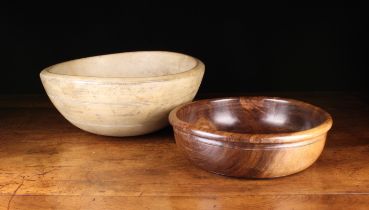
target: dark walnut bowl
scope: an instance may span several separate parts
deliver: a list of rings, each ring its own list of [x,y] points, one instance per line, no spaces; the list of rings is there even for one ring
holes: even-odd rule
[[[323,150],[328,132],[332,125],[332,118],[327,112],[315,106],[297,100],[268,97],[242,97],[238,98],[229,98],[202,100],[179,106],[170,113],[169,119],[174,129],[176,142],[178,146],[193,163],[204,169],[218,174],[236,177],[263,178],[269,178],[289,175],[304,170],[315,162]]]

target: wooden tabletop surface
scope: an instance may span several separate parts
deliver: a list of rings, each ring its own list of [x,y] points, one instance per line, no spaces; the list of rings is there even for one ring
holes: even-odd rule
[[[194,166],[177,150],[172,132],[170,128],[145,136],[122,138],[116,138],[93,135],[82,131],[68,123],[56,110],[44,96],[0,96],[0,209],[168,209],[322,209],[369,209],[369,107],[368,99],[360,94],[321,92],[317,93],[274,93],[266,95],[289,97],[306,101],[322,107],[332,114],[334,122],[333,128],[329,134],[326,146],[321,156],[313,166],[300,173],[282,178],[257,180],[229,178],[209,173]]]

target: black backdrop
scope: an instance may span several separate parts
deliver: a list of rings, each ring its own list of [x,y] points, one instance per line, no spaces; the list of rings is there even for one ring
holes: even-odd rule
[[[366,82],[365,72],[368,67],[368,14],[365,8],[260,8],[236,6],[231,8],[220,5],[215,9],[210,6],[204,7],[193,5],[185,8],[180,5],[172,6],[158,6],[147,2],[132,8],[124,4],[107,7],[95,6],[55,8],[31,8],[26,5],[17,5],[2,7],[0,36],[1,50],[1,71],[0,94],[13,94],[44,93],[38,75],[43,68],[56,63],[76,58],[127,51],[146,50],[165,50],[181,52],[198,57],[206,64],[206,72],[200,92],[292,91],[306,91],[333,90],[356,91],[365,90]]]

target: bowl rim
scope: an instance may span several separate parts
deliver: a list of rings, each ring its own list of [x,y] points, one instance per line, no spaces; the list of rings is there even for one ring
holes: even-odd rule
[[[272,144],[279,143],[277,144],[292,143],[311,140],[315,137],[323,135],[332,127],[333,121],[330,114],[321,108],[316,106],[299,100],[279,97],[261,96],[240,96],[238,97],[228,97],[205,99],[190,102],[179,106],[170,112],[169,117],[169,123],[173,126],[174,130],[178,130],[193,135],[204,138],[221,141],[239,143],[249,143]],[[306,130],[290,132],[272,133],[241,133],[217,130],[197,127],[192,124],[179,119],[177,116],[177,112],[181,109],[192,104],[205,103],[209,101],[230,100],[239,100],[243,98],[251,98],[260,100],[267,99],[281,100],[293,103],[293,104],[302,105],[321,111],[324,115],[325,119],[323,122],[316,126]]]
[[[205,71],[205,67],[204,63],[200,60],[192,56],[182,53],[169,51],[151,50],[144,50],[142,51],[131,51],[116,53],[106,54],[86,57],[82,58],[74,59],[66,61],[52,65],[45,68],[40,72],[40,77],[65,78],[69,78],[75,81],[88,82],[98,82],[103,80],[115,83],[115,82],[119,83],[123,82],[126,83],[160,81],[164,81],[182,78],[186,76],[192,75],[199,71]],[[107,56],[119,55],[124,54],[133,54],[136,53],[154,53],[175,54],[188,57],[195,61],[195,65],[191,68],[182,72],[157,76],[139,77],[104,77],[90,76],[72,75],[55,73],[50,71],[52,69],[57,66],[63,65],[67,64],[71,62],[82,61],[82,60],[99,58]]]

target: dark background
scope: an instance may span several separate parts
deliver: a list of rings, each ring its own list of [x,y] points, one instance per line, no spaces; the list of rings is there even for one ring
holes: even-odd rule
[[[123,4],[106,7],[99,5],[92,5],[81,7],[60,7],[56,5],[46,9],[29,5],[9,5],[2,7],[0,39],[1,49],[1,71],[0,94],[44,94],[39,78],[39,72],[47,66],[67,60],[90,56],[127,51],[146,50],[165,50],[181,52],[198,57],[206,64],[206,72],[200,92],[297,91],[366,91],[366,79],[365,72],[368,68],[368,13],[365,8],[292,8],[287,6],[266,8],[235,5],[231,7],[222,5],[171,5],[159,6],[155,4],[140,2],[139,6],[130,6]]]

